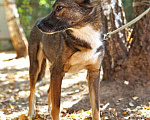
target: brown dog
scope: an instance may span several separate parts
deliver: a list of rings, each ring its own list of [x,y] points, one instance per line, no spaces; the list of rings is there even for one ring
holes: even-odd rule
[[[102,12],[101,8],[100,3],[96,2],[92,2],[89,0],[56,0],[53,6],[53,10],[52,10],[51,14],[46,17],[41,19],[36,23],[31,32],[29,46],[30,70],[29,68],[30,80],[30,86],[29,109],[29,116],[32,117],[35,112],[35,83],[39,80],[44,76],[46,63],[46,58],[51,64],[50,70],[51,74],[50,86],[48,92],[48,99],[49,111],[52,106],[51,113],[52,120],[59,120],[61,92],[61,85],[63,77],[66,73],[73,73],[83,69],[87,69],[88,73],[87,79],[88,83],[90,98],[91,103],[93,120],[100,120],[99,101],[100,73],[100,69],[101,65],[104,55],[104,45],[103,40],[104,28]]]

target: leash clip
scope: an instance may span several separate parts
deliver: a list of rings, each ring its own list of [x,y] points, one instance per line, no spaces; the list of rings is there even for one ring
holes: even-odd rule
[[[108,32],[110,33],[103,34],[103,38],[105,42],[108,37],[109,39],[109,35],[110,36],[112,32]]]

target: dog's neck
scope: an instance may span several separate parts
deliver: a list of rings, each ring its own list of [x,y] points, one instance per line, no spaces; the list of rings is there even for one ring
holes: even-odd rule
[[[92,26],[88,24],[88,25],[85,26],[80,28],[71,28],[71,32],[72,30],[71,34],[75,37],[86,42],[90,44],[92,48],[97,48],[101,45],[102,45],[101,39],[101,35],[102,33],[98,30],[94,30]]]

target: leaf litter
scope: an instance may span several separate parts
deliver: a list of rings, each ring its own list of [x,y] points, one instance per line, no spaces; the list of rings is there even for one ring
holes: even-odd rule
[[[27,115],[28,111],[28,98],[30,93],[29,89],[29,85],[28,70],[29,62],[28,58],[13,59],[7,62],[7,59],[15,58],[15,52],[0,52],[0,59],[0,120],[29,120]],[[63,81],[62,87],[61,114],[61,120],[92,120],[92,112],[90,106],[88,94],[88,90],[86,82],[86,71],[82,71],[77,74],[66,75]],[[100,106],[101,112],[100,112],[102,120],[150,120],[150,106],[147,101],[144,105],[141,99],[136,96],[132,96],[131,99],[125,98],[120,98],[112,103],[110,103],[106,100],[102,100]],[[47,90],[49,86],[49,73],[47,69],[46,75],[43,81],[37,84],[37,89],[36,93],[37,99],[37,111],[34,120],[50,120],[50,116],[47,110]],[[108,101],[112,101],[111,99]]]

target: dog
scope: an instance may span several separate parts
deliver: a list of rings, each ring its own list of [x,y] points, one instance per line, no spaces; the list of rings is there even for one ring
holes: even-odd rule
[[[35,84],[42,79],[45,73],[46,63],[46,59],[52,64],[49,66],[51,74],[50,85],[48,92],[48,110],[51,111],[51,120],[60,120],[59,114],[60,112],[61,87],[62,80],[66,72],[67,73],[75,73],[83,69],[87,69],[87,81],[89,89],[90,100],[92,111],[92,120],[100,120],[100,112],[99,108],[100,104],[99,98],[100,82],[100,70],[104,56],[105,51],[104,44],[104,39],[103,35],[105,31],[102,8],[99,2],[92,2],[89,0],[56,0],[52,7],[52,12],[47,16],[43,18],[39,19],[33,27],[31,31],[29,43],[29,53],[30,65],[29,69],[30,85],[29,108],[29,112],[28,114],[31,119],[35,113],[35,104],[36,100],[35,93]]]

